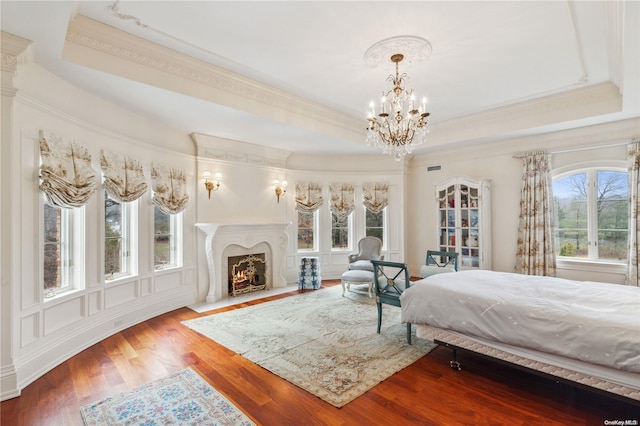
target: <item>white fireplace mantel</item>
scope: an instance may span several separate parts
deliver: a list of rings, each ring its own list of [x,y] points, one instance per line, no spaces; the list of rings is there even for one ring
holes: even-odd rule
[[[284,277],[284,261],[288,240],[287,229],[291,223],[265,223],[243,224],[207,223],[198,223],[194,225],[205,234],[205,251],[209,272],[209,287],[205,302],[212,303],[228,296],[227,270],[221,266],[226,263],[223,254],[226,248],[231,245],[238,245],[248,249],[264,242],[270,247],[272,256],[271,268],[271,286],[275,288],[280,287],[285,287],[287,283]]]

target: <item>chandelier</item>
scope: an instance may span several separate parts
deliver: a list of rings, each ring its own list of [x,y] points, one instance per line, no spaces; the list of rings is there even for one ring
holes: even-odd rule
[[[404,58],[404,54],[393,54],[390,59],[396,66],[395,76],[389,75],[386,80],[391,83],[391,88],[383,93],[380,105],[380,110],[376,118],[375,111],[375,103],[371,101],[369,110],[366,145],[380,149],[385,154],[391,154],[396,161],[400,161],[406,154],[410,154],[415,147],[420,145],[424,142],[429,131],[429,118],[430,113],[426,111],[426,96],[422,100],[421,104],[416,110],[416,100],[412,90],[405,89],[404,84],[408,77],[406,73],[399,74],[399,64]]]

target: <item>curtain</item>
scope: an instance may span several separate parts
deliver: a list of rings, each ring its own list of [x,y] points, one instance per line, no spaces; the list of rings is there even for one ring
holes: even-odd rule
[[[366,208],[373,213],[380,213],[388,204],[388,184],[379,182],[368,182],[363,184],[364,199],[363,203]]]
[[[112,198],[120,202],[128,202],[133,201],[141,197],[147,190],[147,184],[143,173],[143,169],[139,162],[125,155],[123,157],[112,153],[108,153],[103,150],[101,160],[101,165],[104,176],[103,186]]]
[[[638,268],[639,260],[638,243],[640,239],[640,220],[638,216],[640,209],[640,139],[636,137],[628,147],[628,153],[629,167],[628,171],[629,177],[629,192],[630,197],[629,214],[629,228],[628,271],[626,279],[626,284],[636,286],[640,286],[639,276],[640,276]]]
[[[556,276],[556,262],[554,238],[554,214],[549,159],[548,153],[540,152],[523,155],[523,162],[524,168],[522,178],[522,185],[515,272],[532,275]]]
[[[165,213],[170,214],[175,214],[180,212],[186,208],[188,203],[189,197],[186,191],[186,173],[182,170],[159,164],[152,164],[151,176],[152,178],[152,188],[154,192],[152,203]]]
[[[330,190],[330,206],[331,212],[335,214],[338,218],[343,219],[347,217],[355,208],[354,187],[352,184],[340,183],[332,183],[329,188]]]
[[[40,189],[45,194],[48,204],[61,208],[75,208],[83,206],[99,187],[99,180],[96,172],[91,166],[91,157],[87,149],[74,142],[69,144],[65,143],[53,134],[48,142],[41,133],[40,144],[41,163],[40,170]]]
[[[298,182],[296,185],[296,195],[295,199],[296,203],[296,209],[302,212],[310,213],[315,211],[323,204],[322,189],[319,183]]]

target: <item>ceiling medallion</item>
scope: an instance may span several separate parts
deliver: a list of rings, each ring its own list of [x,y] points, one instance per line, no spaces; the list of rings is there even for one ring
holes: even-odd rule
[[[390,83],[390,89],[382,91],[379,113],[375,116],[375,103],[371,101],[368,116],[368,123],[366,144],[381,150],[385,154],[391,154],[397,162],[402,160],[406,154],[410,154],[416,146],[420,145],[424,142],[429,131],[429,118],[430,113],[426,111],[427,98],[423,97],[420,107],[416,108],[416,99],[412,89],[405,89],[405,82],[408,78],[407,73],[399,74],[399,63],[405,60],[405,54],[395,50],[389,57],[389,61],[395,64],[395,75],[389,75],[386,80]],[[413,56],[414,60],[428,57],[431,53],[431,46],[429,42],[417,37],[402,36],[388,39],[378,43],[370,48],[365,55],[365,62],[369,59],[373,62],[381,63],[382,59],[379,55],[395,47]],[[413,43],[416,39],[420,42]]]
[[[389,38],[380,41],[371,46],[364,54],[364,61],[367,66],[374,67],[392,62],[390,59],[393,54],[403,54],[405,62],[418,62],[424,60],[430,56],[432,52],[432,47],[429,41],[420,37],[403,35]]]

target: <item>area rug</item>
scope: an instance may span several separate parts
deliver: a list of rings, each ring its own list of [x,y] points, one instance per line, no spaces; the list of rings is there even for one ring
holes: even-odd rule
[[[256,425],[249,418],[191,369],[188,368],[177,373],[114,396],[81,407],[81,413],[85,425],[231,425]]]
[[[342,298],[342,288],[336,286],[182,322],[187,326],[254,362],[266,369],[337,407],[341,407],[364,393],[380,382],[419,359],[436,346],[432,342],[415,338],[413,346],[406,343],[406,325],[400,323],[400,308],[383,304],[383,317],[381,334],[377,334],[377,313],[375,301],[366,295],[351,293]]]

